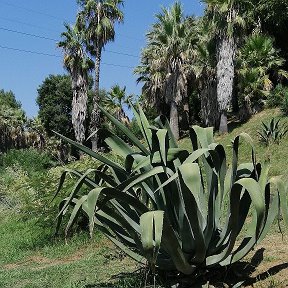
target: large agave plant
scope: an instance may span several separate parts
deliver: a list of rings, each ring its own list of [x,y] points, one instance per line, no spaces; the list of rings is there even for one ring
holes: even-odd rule
[[[61,203],[58,218],[58,229],[64,213],[71,213],[66,228],[67,234],[81,211],[88,216],[91,235],[95,228],[99,229],[120,248],[137,261],[144,264],[148,262],[153,269],[177,271],[190,276],[198,270],[219,265],[224,266],[231,264],[243,258],[257,244],[264,238],[270,226],[281,209],[283,217],[288,223],[287,189],[280,179],[268,180],[269,167],[256,162],[255,151],[251,138],[245,132],[235,138],[232,145],[233,157],[231,165],[227,166],[225,148],[221,145],[213,142],[213,128],[201,128],[195,125],[191,130],[192,152],[179,148],[173,137],[167,120],[161,117],[155,120],[155,127],[149,124],[142,110],[139,106],[134,113],[146,143],[138,140],[129,129],[100,107],[103,113],[123,134],[133,145],[131,146],[109,131],[105,131],[105,143],[123,159],[123,165],[118,164],[63,136],[58,135],[79,149],[103,163],[99,168],[89,169],[84,173],[68,170],[63,173],[57,193],[61,190],[67,172],[78,178],[74,188]],[[238,154],[239,142],[242,138],[251,145],[251,163],[238,164]],[[83,186],[89,187],[89,193],[83,194]],[[275,193],[270,193],[275,186]]]

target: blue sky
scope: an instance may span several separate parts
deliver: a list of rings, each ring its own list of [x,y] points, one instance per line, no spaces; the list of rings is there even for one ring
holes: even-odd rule
[[[63,30],[63,22],[73,23],[78,9],[75,0],[52,0],[48,1],[30,0],[0,0],[0,89],[11,90],[15,93],[17,100],[21,101],[22,105],[28,116],[36,116],[38,108],[36,104],[37,88],[49,74],[65,74],[62,63],[62,52],[56,46],[55,40],[60,39],[60,35]],[[133,74],[133,68],[139,64],[139,57],[141,50],[145,45],[145,34],[155,20],[154,15],[159,12],[161,6],[167,7],[172,5],[174,1],[167,0],[155,1],[126,0],[124,8],[125,19],[123,24],[116,27],[116,41],[107,45],[103,55],[100,78],[100,87],[108,89],[114,84],[127,87],[127,93],[140,94],[141,85],[136,85],[136,78]],[[181,0],[186,14],[201,15],[204,5],[197,0]],[[24,52],[11,49],[17,49],[47,54],[51,56]],[[49,39],[30,36],[26,34],[33,34],[37,36],[45,37]]]

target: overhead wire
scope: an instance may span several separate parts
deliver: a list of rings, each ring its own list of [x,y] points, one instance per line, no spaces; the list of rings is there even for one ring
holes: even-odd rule
[[[60,18],[54,15],[32,9],[21,6],[6,2],[7,1],[0,0],[0,4],[1,3],[5,5],[20,9],[24,10],[31,13],[34,13],[46,16],[52,18],[56,19],[57,20],[61,20],[63,23],[63,19]],[[120,35],[125,38],[137,41],[143,41],[143,39],[138,38],[131,36],[126,35],[121,33],[117,33]]]
[[[60,41],[59,40],[52,38],[51,38],[44,36],[28,33],[20,31],[7,28],[3,27],[0,27],[0,30],[4,31],[18,34],[26,36],[28,36],[41,39],[48,40],[52,41],[56,43]],[[130,57],[139,58],[137,55],[135,55],[127,53],[121,52],[105,49],[103,50],[109,53],[121,55]]]
[[[26,53],[39,55],[53,57],[62,58],[62,56],[54,54],[47,53],[35,51],[23,49],[12,47],[11,47],[0,45],[0,49],[3,49],[15,51],[22,52]],[[111,63],[101,62],[101,64],[108,66],[118,67],[125,68],[133,69],[136,67],[125,65],[115,64]]]

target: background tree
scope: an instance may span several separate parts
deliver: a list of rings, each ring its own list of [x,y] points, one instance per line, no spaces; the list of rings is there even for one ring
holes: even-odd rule
[[[95,93],[93,101],[93,107],[91,116],[90,129],[91,133],[98,130],[100,126],[100,111],[97,105],[100,101],[99,92],[99,85],[100,67],[102,50],[107,43],[114,40],[115,36],[115,31],[114,26],[115,22],[123,22],[123,14],[120,8],[123,4],[123,0],[78,0],[78,2],[82,8],[78,15],[79,19],[79,24],[82,23],[81,29],[85,32],[86,45],[91,55],[95,57]],[[92,142],[92,149],[97,151],[97,133],[91,138]]]
[[[245,26],[244,17],[247,8],[246,1],[224,0],[203,0],[207,4],[206,13],[206,19],[213,22],[214,26],[214,31],[212,31],[216,40],[216,45],[217,49],[216,53],[217,61],[217,98],[220,115],[220,120],[219,129],[220,133],[224,133],[228,132],[227,113],[232,100],[234,84],[235,73],[236,37],[239,32],[239,28]]]
[[[273,84],[271,80],[271,74],[279,75],[277,76],[288,78],[288,73],[280,68],[282,67],[285,61],[284,58],[280,57],[280,50],[275,49],[273,41],[271,37],[260,34],[255,34],[248,36],[243,45],[239,51],[237,59],[238,64],[239,84],[239,94],[241,97],[240,101],[243,107],[242,109],[242,119],[247,120],[253,113],[253,107],[260,101],[266,98],[273,88]]]
[[[179,108],[181,103],[185,113],[186,120],[189,124],[189,110],[187,90],[187,78],[189,70],[185,64],[189,63],[190,49],[194,46],[197,39],[193,33],[193,28],[194,22],[193,18],[188,18],[184,16],[183,9],[180,3],[176,2],[170,9],[162,8],[162,13],[156,15],[157,22],[153,25],[151,30],[147,35],[148,44],[142,53],[142,65],[137,68],[135,72],[141,75],[138,81],[144,81],[144,93],[150,94],[157,105],[162,110],[166,111],[164,103],[169,106],[169,115],[171,128],[176,139],[179,139]]]
[[[24,130],[27,123],[27,119],[25,113],[21,107],[21,103],[17,101],[13,92],[11,91],[6,92],[2,89],[0,92],[0,151],[5,151],[11,148],[25,148],[26,142]]]
[[[127,95],[126,92],[126,87],[122,88],[117,84],[112,86],[110,90],[102,100],[101,103],[106,110],[120,121],[128,125],[130,122],[129,118],[126,114],[124,109],[124,105],[129,106],[129,101],[133,99],[133,95]]]
[[[75,137],[78,142],[83,143],[85,139],[85,131],[86,133],[85,123],[87,116],[88,84],[88,75],[89,71],[93,68],[93,63],[91,59],[86,55],[83,40],[84,42],[83,34],[76,25],[72,27],[66,24],[65,27],[66,31],[61,34],[63,40],[57,44],[59,47],[63,48],[64,52],[64,65],[70,74],[71,75],[72,83],[73,98],[72,103],[72,124],[74,129]]]
[[[68,137],[75,139],[72,123],[72,107],[71,105],[73,97],[72,84],[71,77],[66,75],[49,75],[43,82],[38,89],[37,103],[39,107],[39,117],[49,136],[53,136],[52,129]]]

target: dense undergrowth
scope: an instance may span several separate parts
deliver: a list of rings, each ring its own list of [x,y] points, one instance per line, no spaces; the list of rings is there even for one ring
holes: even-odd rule
[[[72,187],[73,181],[66,182],[61,197],[51,202],[58,185],[59,178],[63,170],[63,166],[59,166],[48,155],[32,150],[13,150],[0,156],[0,287],[110,287],[127,288],[137,287],[146,281],[142,274],[119,274],[120,273],[129,273],[136,269],[135,263],[125,257],[100,234],[97,231],[92,240],[85,228],[86,223],[80,223],[85,230],[74,231],[74,235],[65,242],[63,233],[55,238],[55,217],[57,213],[59,201]],[[278,110],[274,109],[265,111],[255,116],[247,123],[242,126],[233,123],[232,132],[225,136],[217,136],[216,140],[226,146],[231,146],[231,138],[244,131],[250,134],[254,140],[259,160],[264,161],[271,160],[271,175],[281,175],[288,176],[286,159],[288,151],[286,143],[287,136],[277,144],[273,144],[268,147],[261,145],[257,138],[257,132],[261,125],[261,121],[267,121],[273,117],[281,117]],[[81,160],[68,164],[66,168],[72,168],[80,171],[90,167],[96,167],[100,164],[87,157]],[[250,161],[247,151],[249,148],[244,145],[241,148],[241,161]],[[189,139],[181,139],[181,147],[190,147]],[[279,235],[277,224],[273,229],[273,235]],[[114,279],[112,276],[116,274],[120,277]],[[111,154],[114,161],[119,161]],[[281,119],[284,123],[286,118]]]

